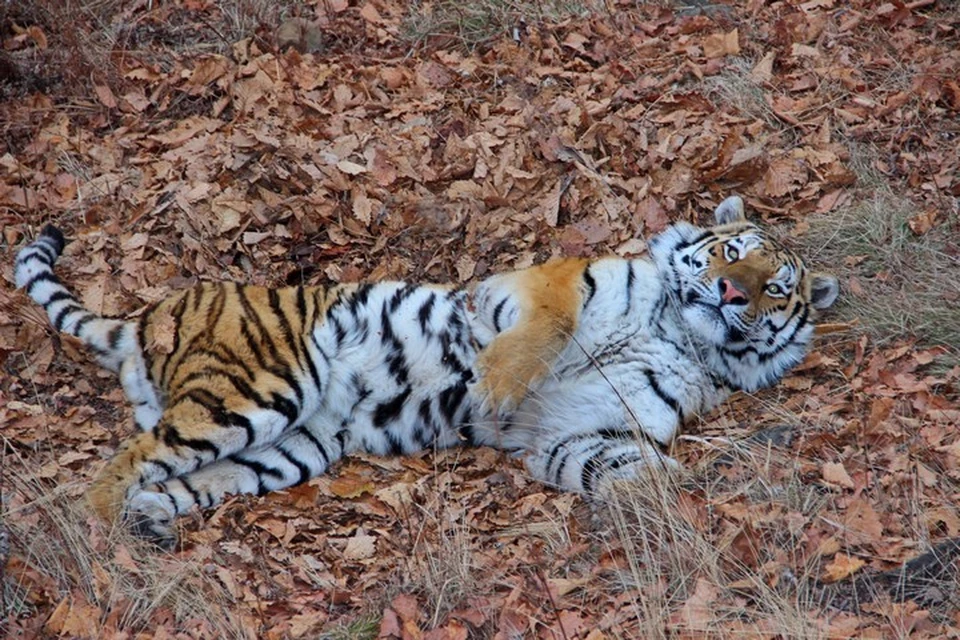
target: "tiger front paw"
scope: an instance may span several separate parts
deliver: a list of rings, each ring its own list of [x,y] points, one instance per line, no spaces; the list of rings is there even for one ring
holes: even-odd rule
[[[522,345],[515,345],[504,336],[500,338],[479,355],[478,360],[479,378],[478,385],[485,409],[502,417],[514,411],[527,396],[531,386],[548,372],[548,365],[542,360],[524,352]]]
[[[169,496],[148,490],[141,490],[129,500],[124,511],[124,523],[139,537],[149,541],[163,549],[170,550],[176,545],[177,536],[173,525],[176,513]]]

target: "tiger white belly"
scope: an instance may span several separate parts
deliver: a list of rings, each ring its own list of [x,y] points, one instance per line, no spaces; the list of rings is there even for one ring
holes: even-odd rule
[[[468,396],[468,387],[475,377],[476,350],[465,305],[466,292],[423,286],[407,286],[400,283],[385,283],[372,286],[360,303],[339,305],[331,310],[325,323],[314,329],[314,337],[331,367],[321,406],[311,420],[330,435],[345,429],[345,452],[361,450],[380,455],[417,452],[426,448],[455,446],[470,440],[469,425],[478,416],[474,415],[475,405]]]

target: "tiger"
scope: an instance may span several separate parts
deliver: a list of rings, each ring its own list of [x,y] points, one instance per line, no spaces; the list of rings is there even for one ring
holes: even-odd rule
[[[15,281],[46,313],[54,329],[80,339],[102,366],[117,373],[138,429],[103,466],[85,494],[90,508],[103,522],[118,523],[166,549],[176,545],[176,518],[196,506],[210,509],[230,494],[264,494],[311,480],[354,451],[391,456],[462,445],[495,447],[524,457],[531,478],[564,490],[599,496],[616,482],[634,480],[656,463],[675,466],[668,449],[683,423],[714,408],[735,391],[751,392],[774,384],[806,356],[819,312],[832,306],[840,290],[835,276],[809,271],[802,260],[745,218],[743,199],[731,195],[714,209],[715,226],[706,228],[679,221],[649,240],[647,258],[561,258],[460,286],[393,281],[274,288],[210,281],[171,294],[132,320],[103,317],[83,307],[52,271],[65,246],[64,233],[49,225],[15,257]]]

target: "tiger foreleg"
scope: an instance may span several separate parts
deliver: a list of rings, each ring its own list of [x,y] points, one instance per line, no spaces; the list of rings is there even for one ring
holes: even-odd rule
[[[478,287],[477,296],[480,306],[478,314],[497,334],[478,356],[479,392],[488,410],[502,415],[516,408],[536,385],[547,376],[560,354],[566,347],[577,328],[584,292],[584,277],[587,261],[579,259],[564,259],[516,272],[492,277]]]
[[[556,438],[530,454],[526,461],[527,467],[532,476],[538,480],[568,490],[593,495],[602,495],[612,482],[619,480],[636,480],[646,473],[679,468],[677,461],[662,452],[660,446],[642,433],[629,430],[603,429],[593,433],[578,433]]]

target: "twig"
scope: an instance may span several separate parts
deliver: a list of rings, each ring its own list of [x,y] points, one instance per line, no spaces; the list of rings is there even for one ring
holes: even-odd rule
[[[552,608],[552,612],[559,628],[563,640],[569,640],[567,636],[562,622],[559,616],[559,612],[552,594],[549,589],[549,585],[544,575],[541,567],[537,566],[535,569],[535,573],[542,583]]]

